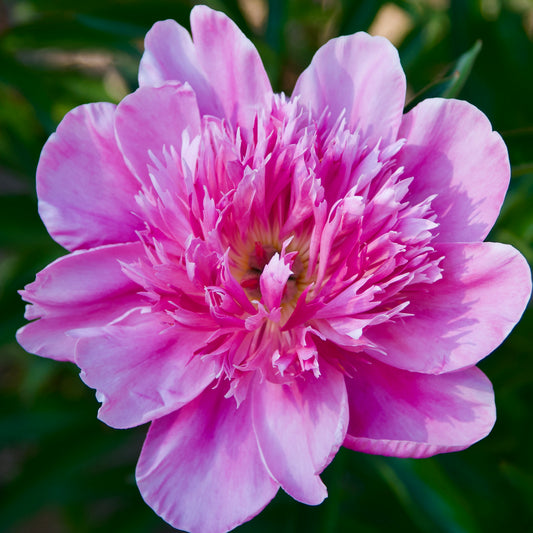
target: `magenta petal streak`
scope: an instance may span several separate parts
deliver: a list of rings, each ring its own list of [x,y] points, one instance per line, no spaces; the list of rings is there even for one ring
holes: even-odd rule
[[[118,429],[152,422],[137,468],[137,483],[146,502],[174,527],[200,533],[227,531],[256,515],[281,488],[301,502],[318,505],[328,494],[320,476],[342,444],[357,451],[416,458],[466,448],[489,433],[496,417],[491,383],[474,365],[502,342],[521,316],[531,293],[530,269],[522,256],[510,246],[483,242],[498,215],[510,177],[506,146],[481,112],[465,102],[435,99],[422,102],[404,117],[405,79],[396,50],[388,41],[361,33],[333,40],[320,49],[298,81],[292,97],[273,93],[259,56],[252,44],[226,16],[202,6],[192,9],[192,36],[174,21],[158,22],[148,34],[139,74],[140,88],[117,105],[92,103],[69,112],[44,148],[36,175],[40,214],[52,237],[72,252],[45,268],[21,294],[27,302],[27,325],[18,331],[18,340],[30,353],[78,364],[84,383],[97,390],[101,420]]]

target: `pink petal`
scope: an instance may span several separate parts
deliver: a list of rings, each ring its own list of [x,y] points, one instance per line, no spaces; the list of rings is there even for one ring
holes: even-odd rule
[[[262,298],[268,309],[272,310],[280,307],[281,303],[288,280],[292,273],[291,266],[283,260],[277,252],[272,257],[268,263],[264,268],[260,278],[260,285]]]
[[[53,262],[37,275],[36,280],[28,285],[21,293],[23,299],[34,305],[27,306],[26,318],[30,320],[37,319],[17,331],[17,340],[27,351],[41,356],[59,360],[74,361],[74,352],[76,339],[68,335],[69,330],[102,326],[119,317],[128,310],[138,306],[141,301],[137,293],[140,287],[132,281],[122,272],[119,261],[130,262],[138,258],[143,252],[142,246],[136,243],[120,245],[113,245],[72,253]]]
[[[117,108],[115,125],[118,142],[125,159],[134,174],[145,183],[149,183],[148,172],[148,166],[154,167],[154,162],[151,157],[150,152],[160,161],[164,161],[163,152],[164,147],[168,152],[173,146],[180,155],[182,143],[182,135],[186,132],[190,138],[196,137],[200,132],[200,117],[194,92],[189,86],[174,83],[159,87],[142,87],[124,99]]]
[[[269,107],[272,96],[272,89],[260,57],[253,44],[227,16],[204,6],[196,6],[191,13],[191,25],[194,43],[185,29],[173,21],[168,20],[156,23],[147,35],[145,42],[145,51],[141,63],[139,75],[140,86],[159,86],[168,81],[187,82],[195,92],[201,114],[227,118],[232,124],[251,127],[256,113],[260,109]]]
[[[214,11],[205,6],[195,6],[191,13],[191,28],[198,62],[221,103],[225,116],[232,124],[251,127],[256,113],[261,109],[269,108],[272,96],[272,89],[260,57],[254,45],[244,35],[234,22],[221,12]]]
[[[348,126],[353,129],[360,128],[371,149],[381,137],[385,144],[396,139],[396,135],[401,122],[405,98],[406,82],[397,51],[391,43],[382,37],[372,37],[362,32],[352,35],[332,39],[318,50],[308,68],[300,75],[292,96],[300,96],[302,102],[311,108],[318,118],[326,108],[331,112],[330,124],[334,123],[341,112],[345,111]]]
[[[261,452],[269,470],[285,491],[301,502],[313,505],[319,504],[327,495],[327,491],[318,474],[328,465],[343,441],[347,426],[347,401],[344,380],[342,373],[320,362],[320,369],[322,373],[318,379],[309,371],[304,379],[288,384],[277,384],[266,381],[254,387],[253,406],[254,426]]]
[[[201,357],[192,355],[197,349],[205,344],[206,332],[199,329],[174,327],[168,328],[168,317],[163,313],[136,313],[125,320],[107,327],[81,332],[83,337],[78,341],[76,362],[81,369],[81,377],[88,386],[97,389],[97,398],[104,403],[99,411],[99,418],[108,425],[117,428],[133,427],[163,416],[178,409],[200,394],[213,379],[219,370],[220,364],[212,359],[204,361]]]
[[[219,388],[212,390],[208,388],[203,394],[176,412],[152,423],[137,466],[137,482],[144,499],[159,515],[176,528],[199,533],[211,533],[227,531],[258,514],[274,496],[279,486],[269,475],[261,459],[252,427],[249,401],[243,401],[238,409],[233,398],[225,399]]]
[[[371,363],[360,362],[352,379],[346,379],[350,409],[350,421],[344,446],[361,452],[400,457],[427,457],[438,453],[462,450],[486,436],[492,428],[496,418],[493,389],[490,382],[478,368],[474,367],[461,371],[439,375],[420,374],[396,369],[375,361]]]
[[[37,191],[39,199],[39,213],[51,236],[60,244],[69,250],[93,247],[104,244],[127,242],[135,239],[135,231],[141,224],[131,213],[135,206],[135,195],[139,186],[125,165],[115,141],[114,132],[115,105],[106,103],[81,105],[68,113],[48,140],[42,151],[37,170]]]
[[[365,332],[366,337],[385,349],[386,355],[374,354],[382,361],[398,368],[417,372],[438,373],[464,368],[475,364],[492,351],[503,341],[521,317],[531,294],[531,275],[529,267],[523,256],[511,246],[497,243],[473,243],[469,244],[440,244],[438,251],[445,256],[442,266],[443,278],[410,297],[411,304],[404,310],[413,316],[382,324]]]
[[[199,64],[195,48],[190,35],[186,29],[173,20],[166,20],[155,23],[145,38],[145,49],[139,68],[139,87],[157,87],[165,84],[170,81],[177,81],[190,84],[196,95],[199,109],[202,115],[208,114],[221,117],[223,113],[221,104],[218,97],[208,81]]]
[[[475,107],[464,101],[440,99],[428,99],[418,105],[405,116],[398,136],[407,138],[407,143],[398,155],[398,164],[405,166],[405,174],[414,177],[407,198],[415,204],[434,194],[438,195],[432,202],[432,207],[438,215],[437,221],[440,225],[438,239],[442,242],[472,242],[484,240],[496,220],[509,184],[510,170],[507,149],[499,134],[492,131],[491,125],[485,115]]]

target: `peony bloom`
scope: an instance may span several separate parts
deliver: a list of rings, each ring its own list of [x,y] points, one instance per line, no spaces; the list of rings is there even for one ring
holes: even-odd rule
[[[80,366],[83,381],[98,392],[100,420],[118,429],[152,422],[135,473],[144,500],[172,526],[194,532],[224,532],[255,516],[281,488],[306,504],[319,504],[328,494],[319,476],[341,445],[357,451],[403,457],[421,457],[463,449],[487,435],[496,420],[492,384],[474,365],[498,346],[519,319],[531,293],[530,271],[523,257],[511,246],[483,241],[498,215],[509,182],[509,164],[505,144],[479,109],[459,100],[428,99],[403,116],[406,83],[396,50],[387,40],[362,33],[332,40],[322,47],[299,79],[291,97],[274,94],[256,49],[226,15],[198,6],[191,14],[192,35],[172,20],[157,23],[148,33],[139,75],[140,88],[116,106],[108,103],[87,104],[68,113],[43,149],[36,176],[40,215],[53,238],[71,252],[48,266],[22,292],[30,322],[18,332],[18,340],[27,351]]]

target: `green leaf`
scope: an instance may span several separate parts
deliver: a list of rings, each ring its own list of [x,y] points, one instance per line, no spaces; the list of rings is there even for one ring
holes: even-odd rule
[[[434,459],[418,460],[387,458],[375,458],[378,469],[390,485],[414,521],[422,531],[450,533],[477,533],[481,531],[474,514],[470,508],[468,500],[454,481]]]
[[[476,59],[481,51],[482,45],[482,41],[478,40],[468,51],[461,55],[452,68],[440,79],[435,81],[416,95],[407,104],[404,111],[406,112],[415,107],[418,103],[427,98],[441,97],[444,98],[456,98],[459,94],[464,86],[470,74]]]

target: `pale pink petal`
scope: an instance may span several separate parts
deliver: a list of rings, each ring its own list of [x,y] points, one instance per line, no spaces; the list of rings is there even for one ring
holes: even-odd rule
[[[156,157],[158,161],[164,161],[163,150],[169,151],[172,146],[180,155],[184,131],[190,139],[196,137],[200,132],[200,117],[194,92],[189,86],[175,83],[171,83],[160,87],[142,87],[124,99],[117,108],[115,126],[118,142],[125,159],[132,171],[144,183],[148,183],[148,166],[155,167],[151,154]]]
[[[283,260],[277,252],[264,268],[260,278],[260,287],[263,300],[269,310],[275,309],[280,306],[288,280],[292,273],[290,265]]]
[[[170,20],[156,23],[146,36],[145,47],[139,73],[139,82],[141,87],[162,85],[169,81],[177,81],[189,84],[195,92],[201,114],[227,118],[232,124],[242,126],[251,126],[256,112],[270,105],[272,90],[260,57],[253,44],[227,16],[204,6],[196,6],[191,13],[191,25],[194,43],[185,28]]]
[[[511,246],[497,243],[468,243],[464,244],[441,244],[437,250],[445,256],[442,263],[443,279],[409,295],[411,303],[404,311],[414,316],[383,323],[365,332],[365,336],[386,351],[386,355],[374,354],[382,361],[396,367],[417,372],[440,373],[464,368],[474,364],[494,350],[508,335],[523,313],[531,293],[531,275],[529,267],[523,256]]]
[[[216,93],[222,105],[225,117],[234,125],[251,127],[256,113],[269,108],[272,96],[272,89],[258,52],[252,43],[228,17],[220,12],[214,11],[205,6],[195,6],[191,13],[191,27],[197,59],[211,86]]]
[[[57,360],[74,362],[75,350],[75,340],[67,335],[66,332],[77,327],[81,326],[79,317],[66,316],[68,317],[59,317],[36,320],[27,324],[19,329],[16,334],[17,341],[27,352]]]
[[[213,533],[227,531],[256,515],[275,495],[279,486],[270,476],[263,463],[253,432],[249,401],[245,401],[237,408],[234,398],[225,399],[219,387],[214,390],[207,388],[204,393],[175,413],[152,423],[137,466],[137,482],[144,499],[159,515],[176,528],[199,533]]]
[[[317,379],[311,372],[307,372],[304,379],[288,384],[274,384],[266,381],[253,389],[253,414],[254,426],[260,448],[267,466],[274,477],[292,497],[305,503],[315,505],[320,503],[327,495],[327,491],[318,474],[328,465],[344,440],[348,419],[347,403],[344,378],[341,372],[320,362],[321,375]]]
[[[437,221],[440,225],[437,239],[443,242],[473,242],[483,240],[491,229],[498,215],[509,184],[510,170],[508,155],[504,142],[498,133],[494,132],[486,116],[474,106],[464,101],[444,99],[428,99],[419,104],[405,116],[398,136],[408,139],[398,156],[398,164],[405,166],[405,174],[414,177],[406,199],[415,204],[432,195],[437,194],[431,205],[438,216]]]
[[[51,236],[60,244],[69,250],[93,247],[104,244],[127,242],[135,239],[135,230],[141,226],[141,222],[130,213],[135,207],[135,195],[139,187],[125,164],[114,138],[114,121],[116,105],[105,103],[82,105],[69,112],[59,125],[56,132],[50,136],[42,151],[37,170],[37,192],[39,199],[39,213]]]
[[[23,299],[33,304],[27,306],[26,318],[30,320],[38,319],[21,328],[17,333],[17,340],[27,351],[45,357],[61,360],[74,361],[75,339],[67,334],[72,329],[102,326],[119,317],[128,310],[141,305],[141,299],[137,293],[141,288],[123,273],[119,261],[130,262],[136,260],[143,252],[142,245],[135,243],[120,245],[111,245],[84,251],[74,252],[53,262],[37,275],[35,281],[27,285],[21,293]]]
[[[350,421],[344,446],[361,452],[402,457],[426,457],[439,453],[464,449],[487,435],[493,427],[496,418],[493,389],[490,382],[480,370],[474,367],[461,371],[438,375],[421,374],[399,370],[375,361],[369,363],[362,361],[356,367],[353,378],[346,378],[350,410]]]
[[[123,321],[106,327],[82,331],[76,349],[76,364],[80,367],[82,380],[89,386],[97,390],[97,397],[102,403],[98,417],[108,425],[117,428],[133,427],[163,416],[176,410],[200,394],[213,379],[219,370],[220,363],[215,359],[205,360],[194,352],[205,344],[206,332],[199,329],[168,327],[168,317],[163,313],[135,313]]]
[[[173,20],[166,20],[155,23],[145,38],[145,49],[139,68],[139,87],[157,87],[165,84],[170,81],[177,81],[190,84],[196,95],[199,109],[202,115],[208,114],[221,117],[223,116],[222,106],[216,93],[209,83],[199,64],[195,48],[190,35],[186,29]]]
[[[354,35],[332,39],[318,50],[308,68],[300,75],[292,96],[300,96],[301,102],[311,108],[318,118],[326,109],[331,112],[330,123],[334,123],[344,110],[348,126],[353,129],[359,128],[363,132],[363,137],[372,149],[381,137],[384,144],[394,141],[401,122],[405,98],[406,82],[397,51],[391,43],[382,37],[372,37],[362,32]]]

